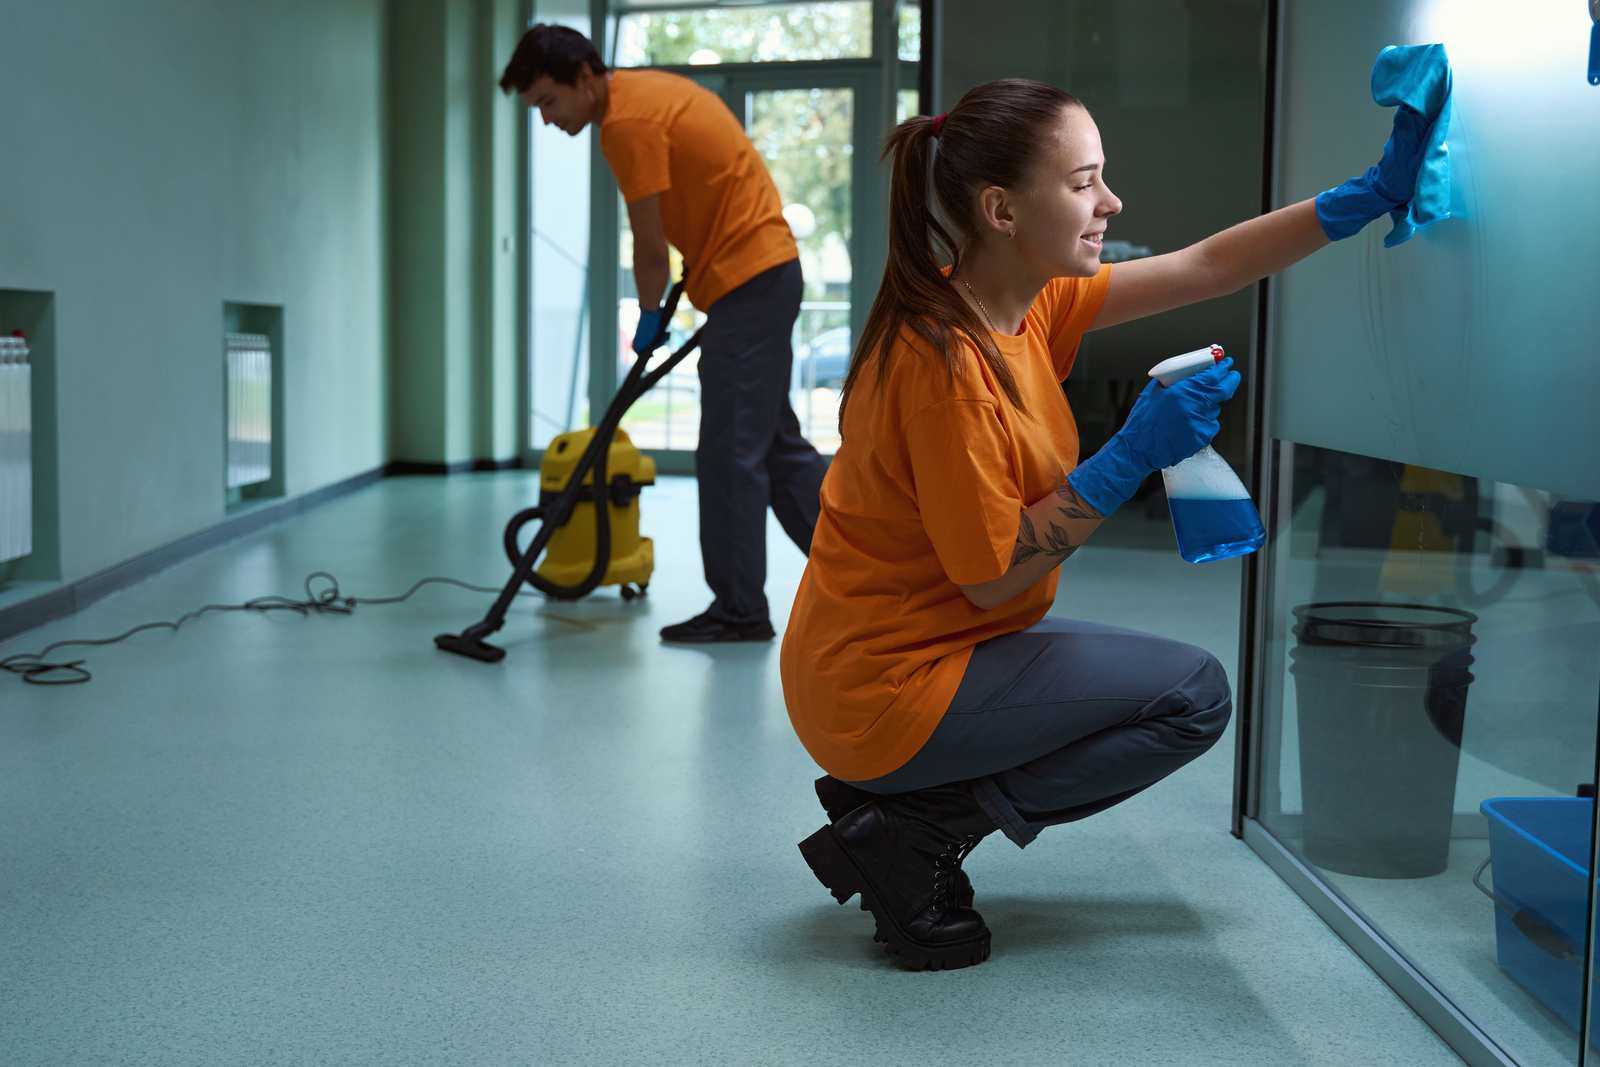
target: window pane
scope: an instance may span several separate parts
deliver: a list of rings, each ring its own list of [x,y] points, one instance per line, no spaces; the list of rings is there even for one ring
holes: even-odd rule
[[[700,400],[698,367],[699,351],[690,354],[631,408],[620,424],[640,449],[692,451],[698,446]],[[618,381],[623,379],[637,359],[631,345],[639,317],[639,306],[633,270],[633,241],[626,209],[619,196],[619,292],[617,324]],[[672,351],[688,339],[706,318],[684,295],[671,325],[667,344]],[[682,278],[683,266],[681,253],[669,246],[670,280]],[[651,360],[651,370],[661,365],[667,357],[663,349]]]
[[[918,113],[919,92],[914,89],[900,89],[897,93],[896,124],[901,123]]]
[[[805,436],[825,455],[838,450],[838,399],[854,342],[850,326],[852,171],[853,91],[846,89],[809,89],[754,92],[747,99],[747,129],[756,147],[766,161],[784,201],[784,212],[796,236],[806,282],[795,332],[795,355],[791,399]]]
[[[805,435],[824,454],[837,450],[839,393],[852,347],[850,289],[853,272],[850,252],[853,92],[847,89],[804,89],[752,92],[746,95],[745,128],[773,177],[798,244],[806,284],[795,329],[791,400]],[[700,413],[698,355],[691,354],[629,412],[622,425],[640,448],[691,451],[697,447]],[[635,362],[630,343],[640,314],[632,271],[632,239],[624,209],[620,209],[618,332],[619,377]],[[681,344],[705,319],[685,298],[673,323],[669,345]],[[683,269],[677,249],[671,249],[673,278]]]
[[[903,61],[918,62],[921,58],[921,3],[902,1],[898,9],[898,58]]]
[[[871,6],[864,0],[837,0],[833,2],[784,4],[688,11],[635,11],[619,18],[615,66],[684,65],[863,58],[871,56]]]

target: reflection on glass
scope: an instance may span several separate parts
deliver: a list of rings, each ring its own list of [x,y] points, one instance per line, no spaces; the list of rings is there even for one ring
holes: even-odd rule
[[[1542,491],[1310,446],[1278,444],[1283,513],[1269,553],[1273,601],[1268,613],[1260,815],[1262,824],[1299,855],[1467,1016],[1524,1064],[1574,1063],[1587,919],[1597,714],[1600,710],[1600,504],[1560,499]]]
[[[832,0],[828,2],[773,4],[720,8],[632,11],[618,19],[615,66],[622,67],[788,61],[863,58],[871,56],[871,7],[867,0]]]

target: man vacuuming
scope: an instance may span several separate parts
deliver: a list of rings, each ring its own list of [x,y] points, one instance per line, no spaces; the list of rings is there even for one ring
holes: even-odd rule
[[[658,71],[608,71],[589,38],[567,27],[539,24],[523,35],[499,82],[501,89],[539,110],[543,122],[574,136],[598,123],[602,150],[626,201],[634,242],[634,274],[641,312],[632,348],[643,357],[662,328],[661,302],[669,281],[669,243],[683,255],[686,294],[707,316],[700,349],[701,421],[696,457],[701,545],[705,578],[715,598],[706,612],[660,631],[664,640],[678,642],[762,641],[774,638],[764,589],[766,509],[770,504],[788,537],[809,554],[826,462],[802,434],[787,395],[793,358],[791,337],[804,285],[796,242],[783,216],[777,188],[742,127],[720,98],[686,78]]]

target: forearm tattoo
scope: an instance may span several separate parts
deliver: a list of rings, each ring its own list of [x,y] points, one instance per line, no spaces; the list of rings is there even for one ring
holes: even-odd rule
[[[1067,530],[1061,523],[1067,520],[1099,520],[1102,516],[1080,499],[1064,476],[1055,493],[1057,503],[1045,523],[1046,528],[1042,534],[1025,509],[1022,514],[1018,540],[1013,554],[1012,567],[1042,555],[1050,556],[1059,563],[1071,557],[1082,545],[1083,541],[1074,542]]]

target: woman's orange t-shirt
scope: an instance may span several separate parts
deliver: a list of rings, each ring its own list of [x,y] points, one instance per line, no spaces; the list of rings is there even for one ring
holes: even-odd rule
[[[682,253],[686,267],[685,289],[695,307],[706,310],[727,293],[765,271],[799,257],[794,235],[782,214],[782,203],[776,185],[748,136],[721,98],[687,78],[661,71],[624,71],[610,74],[609,104],[600,128],[600,144],[627,204],[659,194],[665,238]]]
[[[1010,569],[1023,509],[1053,492],[1078,461],[1077,427],[1060,384],[1069,373],[1081,341],[1104,302],[1112,269],[1106,265],[1092,278],[1056,278],[1038,295],[1017,336],[992,335],[1015,377],[1028,413],[1013,408],[974,347],[962,339],[955,380],[922,341],[905,332],[888,351],[888,378],[880,383],[875,369],[858,380],[846,409],[842,445],[822,485],[820,517],[781,649],[781,677],[792,724],[813,759],[833,776],[863,782],[899,769],[927,742],[953,700],[976,644],[1032,626],[1046,615],[1056,595],[1057,570],[1005,604],[985,611],[972,604],[958,587],[997,580]]]

